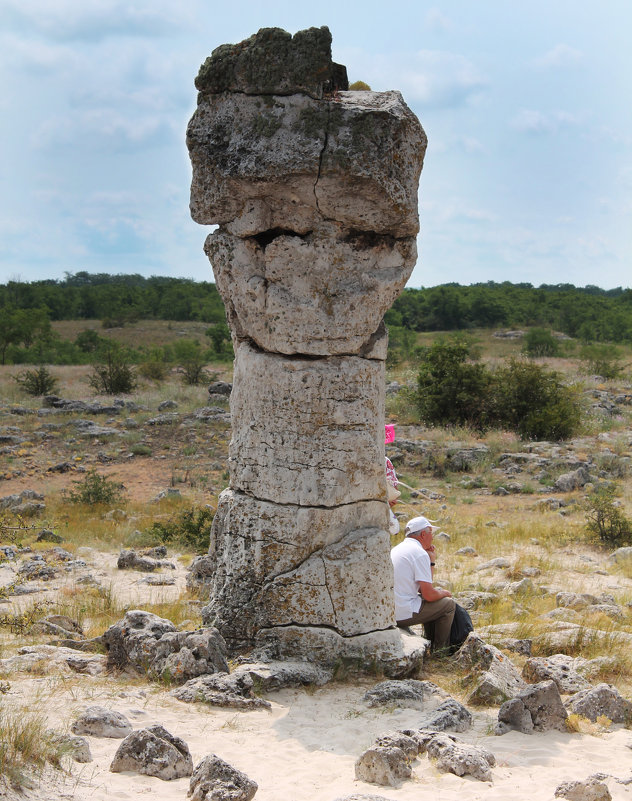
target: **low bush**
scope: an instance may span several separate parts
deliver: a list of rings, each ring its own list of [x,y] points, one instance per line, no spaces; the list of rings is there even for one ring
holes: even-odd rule
[[[38,368],[33,370],[26,370],[14,376],[14,380],[17,382],[21,389],[29,395],[35,397],[51,394],[55,391],[58,383],[57,379],[52,375],[46,367],[42,365]]]
[[[66,490],[63,494],[63,499],[70,503],[91,505],[98,504],[113,504],[119,502],[124,495],[124,491],[120,484],[105,476],[101,476],[93,467],[86,474],[82,480],[73,482],[75,489]]]
[[[137,382],[135,372],[122,350],[113,348],[107,351],[100,362],[94,364],[92,374],[89,378],[89,385],[100,394],[129,394],[136,388]]]
[[[614,379],[620,376],[624,368],[620,350],[614,345],[603,343],[595,343],[583,346],[580,352],[580,357],[584,364],[585,372],[598,375],[605,379]]]
[[[587,528],[590,533],[597,536],[604,544],[610,547],[620,547],[632,544],[632,521],[626,517],[616,500],[617,490],[616,485],[609,485],[596,488],[587,498],[584,505],[587,522]]]
[[[166,521],[155,521],[145,533],[151,538],[162,543],[171,543],[176,542],[182,545],[193,547],[198,553],[207,553],[209,545],[211,525],[214,517],[214,511],[209,507],[192,507],[179,512]]]
[[[559,353],[559,342],[552,334],[550,330],[542,328],[531,328],[524,337],[524,344],[523,349],[526,354],[533,357],[543,357],[554,356]]]
[[[460,339],[444,342],[437,342],[425,350],[418,376],[416,403],[422,421],[430,425],[448,426],[467,425],[482,431],[494,426],[517,432],[522,439],[567,439],[578,431],[581,421],[581,407],[576,390],[563,384],[560,375],[532,362],[513,359],[492,371],[476,361],[468,344]]]

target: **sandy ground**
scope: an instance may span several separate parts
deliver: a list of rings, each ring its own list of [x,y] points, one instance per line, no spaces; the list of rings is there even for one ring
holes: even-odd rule
[[[494,753],[497,762],[491,783],[439,773],[425,755],[413,762],[413,778],[395,787],[380,787],[355,780],[354,761],[378,736],[395,729],[418,728],[423,713],[415,709],[369,708],[361,697],[378,680],[369,678],[349,680],[317,689],[288,689],[267,694],[272,706],[269,710],[240,711],[184,703],[174,699],[166,688],[138,679],[76,675],[35,675],[21,674],[10,675],[11,690],[0,697],[4,705],[30,706],[45,711],[50,727],[66,732],[86,706],[99,705],[124,713],[137,729],[157,722],[187,742],[196,765],[208,753],[215,753],[259,783],[256,801],[329,801],[355,793],[370,793],[396,801],[415,801],[431,794],[436,801],[491,799],[548,801],[561,781],[584,779],[596,771],[610,775],[607,784],[614,800],[632,799],[632,784],[622,784],[615,779],[632,779],[632,731],[619,726],[589,734],[555,732],[529,735],[513,732],[498,738],[492,732],[498,709],[473,709],[473,729],[458,736],[465,741],[483,746]],[[114,774],[108,770],[120,740],[89,737],[93,761],[85,765],[66,763],[70,773],[49,772],[37,789],[28,792],[26,798],[49,800],[68,798],[78,801],[109,801],[152,797],[164,801],[186,799],[189,779],[166,781],[130,773]],[[176,598],[184,584],[185,568],[178,562],[175,587],[151,587],[143,583],[144,574],[116,570],[116,557],[85,548],[82,554],[94,575],[132,608],[146,602]],[[594,592],[602,579],[606,587],[611,577],[594,576],[590,588]],[[9,602],[12,610],[24,606],[25,596]],[[18,798],[0,791],[0,797]]]

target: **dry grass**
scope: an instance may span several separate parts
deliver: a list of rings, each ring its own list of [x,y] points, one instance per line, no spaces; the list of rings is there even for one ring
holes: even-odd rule
[[[32,702],[24,706],[10,706],[6,704],[0,704],[0,778],[5,779],[15,790],[34,786],[33,777],[37,777],[48,763],[59,768],[61,758],[68,749],[56,741],[46,729],[46,718],[44,714],[36,710],[37,705]]]

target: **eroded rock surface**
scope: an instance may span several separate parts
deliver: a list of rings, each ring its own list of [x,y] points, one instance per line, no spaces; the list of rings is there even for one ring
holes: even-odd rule
[[[233,652],[255,646],[273,657],[307,659],[329,667],[341,657],[379,663],[387,675],[404,675],[418,662],[423,649],[407,649],[394,625],[383,441],[386,334],[382,317],[404,286],[416,261],[417,187],[427,141],[423,129],[398,92],[348,92],[345,68],[331,61],[331,36],[327,28],[313,28],[291,35],[279,29],[264,29],[240,44],[218,47],[203,65],[197,78],[198,106],[186,133],[192,167],[191,214],[198,223],[220,225],[205,244],[226,309],[236,354],[233,385],[230,400],[233,431],[229,454],[230,488],[222,494],[212,529],[208,570],[211,603],[204,609],[204,622],[218,627]]]

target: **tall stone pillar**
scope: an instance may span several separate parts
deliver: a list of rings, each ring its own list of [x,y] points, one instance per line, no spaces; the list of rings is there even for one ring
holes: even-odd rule
[[[213,526],[209,553],[215,557],[216,570],[207,619],[215,623],[233,650],[262,646],[280,657],[301,656],[328,664],[343,656],[392,665],[402,658],[401,638],[395,627],[384,465],[384,396],[387,337],[381,318],[405,285],[416,260],[417,189],[426,143],[426,135],[398,92],[347,92],[346,69],[332,62],[330,32],[326,27],[289,34],[279,29],[263,29],[239,45],[222,45],[204,62],[197,77],[198,107],[188,126],[187,141],[193,168],[191,214],[198,223],[219,225],[205,245],[226,308],[236,353],[231,409],[233,429],[229,455],[230,487],[222,493]]]

